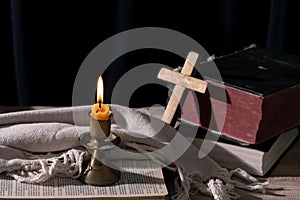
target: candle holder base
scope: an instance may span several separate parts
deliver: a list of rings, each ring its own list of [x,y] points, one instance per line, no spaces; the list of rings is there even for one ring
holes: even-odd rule
[[[104,164],[106,162],[100,162],[97,158],[101,159],[105,159],[104,151],[107,147],[111,148],[120,142],[120,138],[112,133],[110,133],[108,137],[103,142],[99,147],[99,143],[93,143],[94,139],[88,132],[81,135],[80,139],[80,143],[92,154],[90,161],[83,164],[83,172],[79,179],[83,182],[89,185],[99,186],[103,186],[110,185],[116,182],[120,179],[121,174],[119,170],[115,169]]]
[[[105,165],[99,161],[94,157],[93,156],[90,162],[86,167],[83,173],[80,178],[81,181],[89,185],[99,186],[103,186],[110,185],[118,181],[119,180],[121,175],[119,171]]]

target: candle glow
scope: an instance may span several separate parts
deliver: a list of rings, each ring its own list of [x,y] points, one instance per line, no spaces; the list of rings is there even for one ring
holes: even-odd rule
[[[107,120],[110,118],[111,112],[109,107],[105,104],[103,104],[103,99],[104,87],[103,80],[101,76],[100,75],[98,80],[97,87],[97,103],[93,104],[92,106],[91,113],[91,117],[98,120]]]
[[[99,76],[97,84],[97,103],[102,103],[103,101],[104,86],[102,77],[100,76]]]

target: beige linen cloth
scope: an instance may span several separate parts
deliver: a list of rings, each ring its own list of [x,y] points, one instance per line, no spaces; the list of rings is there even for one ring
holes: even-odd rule
[[[88,115],[91,105],[86,106],[80,106],[23,111],[0,114],[0,173],[5,173],[10,176],[21,182],[34,183],[44,182],[53,177],[64,177],[79,178],[82,169],[81,166],[83,161],[90,157],[79,141],[79,137],[84,133],[89,132],[89,120]],[[237,199],[239,196],[234,189],[236,187],[247,190],[254,190],[264,192],[268,182],[260,182],[242,169],[228,170],[221,167],[213,160],[207,156],[199,159],[199,150],[195,146],[191,144],[184,151],[180,157],[176,158],[176,153],[182,144],[172,140],[179,135],[183,143],[185,138],[172,127],[163,123],[158,119],[152,118],[147,115],[127,107],[111,104],[110,106],[113,112],[114,116],[110,130],[121,138],[120,147],[133,149],[137,152],[144,156],[148,156],[153,160],[170,169],[178,172],[179,176],[174,182],[176,192],[172,199],[189,199],[191,195],[200,193],[211,196],[215,199]],[[118,154],[111,150],[110,155],[115,155],[112,159],[126,159],[126,154]],[[152,124],[163,124],[159,129]],[[169,165],[171,161],[173,165]]]

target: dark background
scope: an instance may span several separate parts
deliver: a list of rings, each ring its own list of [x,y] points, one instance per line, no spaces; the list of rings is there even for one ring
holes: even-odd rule
[[[117,33],[133,28],[151,26],[169,28],[190,36],[205,48],[209,54],[222,55],[238,50],[253,43],[259,46],[285,53],[300,56],[298,49],[300,34],[298,28],[299,10],[295,1],[258,0],[254,1],[235,1],[231,0],[209,1],[191,1],[101,0],[97,1],[41,0],[0,0],[0,86],[1,92],[0,105],[29,105],[68,106],[72,104],[72,90],[77,71],[85,58],[92,49],[104,40]],[[110,97],[115,81],[130,68],[144,63],[157,62],[176,67],[183,64],[184,60],[168,53],[157,50],[140,50],[122,56],[112,64],[113,74],[104,77],[106,84],[105,102],[109,103]],[[132,106],[142,106],[154,103],[164,103],[167,92],[166,88],[145,85],[132,96]]]

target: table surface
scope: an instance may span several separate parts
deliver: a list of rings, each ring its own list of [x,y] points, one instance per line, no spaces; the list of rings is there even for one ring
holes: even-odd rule
[[[267,175],[263,177],[256,177],[260,179],[269,180],[270,183],[269,188],[265,194],[254,192],[249,192],[244,190],[236,189],[239,194],[241,195],[241,199],[253,200],[264,199],[300,199],[300,138],[299,136],[292,145],[284,154]],[[0,113],[10,112],[12,111],[29,110],[45,108],[49,107],[32,106],[34,107],[14,107],[0,106]],[[200,195],[192,196],[192,199],[212,199],[212,198],[205,196]],[[166,174],[165,178],[167,183],[173,181],[170,181],[170,175]]]

